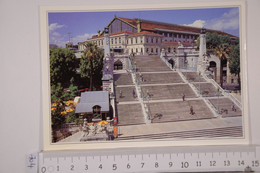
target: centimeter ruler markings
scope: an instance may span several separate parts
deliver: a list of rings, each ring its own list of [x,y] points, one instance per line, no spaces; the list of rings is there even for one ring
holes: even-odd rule
[[[136,151],[136,150],[121,151],[113,150],[108,151],[104,150],[100,151],[81,151],[45,152],[39,153],[39,160],[38,173],[51,173],[60,172],[64,173],[83,172],[128,172],[167,171],[190,172],[217,171],[260,171],[260,147],[220,147],[214,148],[214,147],[206,149],[208,151],[202,151],[205,149],[196,147],[180,148],[175,149],[149,149]]]

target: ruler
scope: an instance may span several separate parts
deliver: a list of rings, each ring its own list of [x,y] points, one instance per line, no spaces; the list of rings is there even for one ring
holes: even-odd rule
[[[128,172],[204,172],[215,171],[213,172],[222,171],[244,171],[248,172],[253,171],[260,171],[260,146],[205,146],[201,147],[175,147],[153,148],[118,149],[101,150],[67,151],[62,151],[40,152],[38,156],[38,173],[81,173],[88,172],[93,173]]]

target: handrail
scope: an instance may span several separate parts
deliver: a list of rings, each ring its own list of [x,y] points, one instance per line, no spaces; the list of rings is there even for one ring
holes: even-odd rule
[[[217,88],[219,88],[219,89],[224,96],[226,96],[232,100],[236,105],[237,106],[241,109],[242,109],[242,105],[240,101],[231,94],[227,92],[213,79],[207,78],[209,77],[204,74],[201,75],[207,80],[207,81],[211,83]]]

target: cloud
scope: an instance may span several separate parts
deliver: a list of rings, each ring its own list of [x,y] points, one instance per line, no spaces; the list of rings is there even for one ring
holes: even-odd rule
[[[68,39],[69,39],[68,35],[61,34],[58,30],[67,26],[56,23],[53,23],[49,25],[49,40],[50,44],[55,44],[59,46],[60,47],[65,47],[66,43],[68,43]],[[77,42],[81,42],[85,41],[90,38],[94,35],[96,35],[96,32],[95,34],[87,33],[81,35],[73,36],[73,33],[71,33],[71,39],[70,39],[75,45],[79,43]]]
[[[222,30],[220,31],[227,30],[235,30],[239,29],[239,12],[238,8],[234,8],[236,9],[232,9],[228,12],[223,14],[221,17],[207,21],[205,27],[208,28],[216,30]]]
[[[95,34],[86,33],[84,34],[75,36],[74,38],[73,36],[71,42],[72,40],[73,44],[78,44],[76,43],[85,41],[90,38],[94,35],[97,35]]]
[[[49,31],[55,31],[57,29],[62,28],[66,25],[60,25],[57,23],[53,23],[49,25]]]
[[[59,31],[58,33],[58,30],[65,27],[65,25],[62,25],[57,23],[53,23],[49,25],[49,40],[50,44],[55,44],[59,46],[60,47],[65,47],[66,41],[64,41],[65,39],[64,35],[63,37],[62,35]]]
[[[203,20],[199,19],[190,24],[185,24],[183,25],[189,26],[201,28],[204,27],[210,29],[224,31],[232,32],[236,33],[239,28],[239,12],[238,8],[233,8],[218,18],[216,18],[209,20]]]
[[[201,28],[205,25],[206,21],[202,20],[197,20],[195,21],[191,24],[183,24],[187,26],[188,26]]]

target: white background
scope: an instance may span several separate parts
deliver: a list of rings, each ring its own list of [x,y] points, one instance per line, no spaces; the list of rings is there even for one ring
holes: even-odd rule
[[[140,4],[151,3],[158,4],[162,3],[187,2],[202,2],[202,0],[133,0],[129,1],[115,0],[95,0],[97,1],[83,0],[0,0],[0,97],[0,172],[3,173],[15,172],[26,173],[25,160],[26,154],[35,151],[39,151],[42,149],[41,92],[41,68],[40,45],[39,10],[39,5],[121,5],[126,6],[130,4]],[[250,129],[252,135],[251,144],[260,144],[260,116],[258,112],[260,100],[260,69],[259,43],[260,17],[260,0],[247,0],[247,44],[248,72],[249,101]]]

